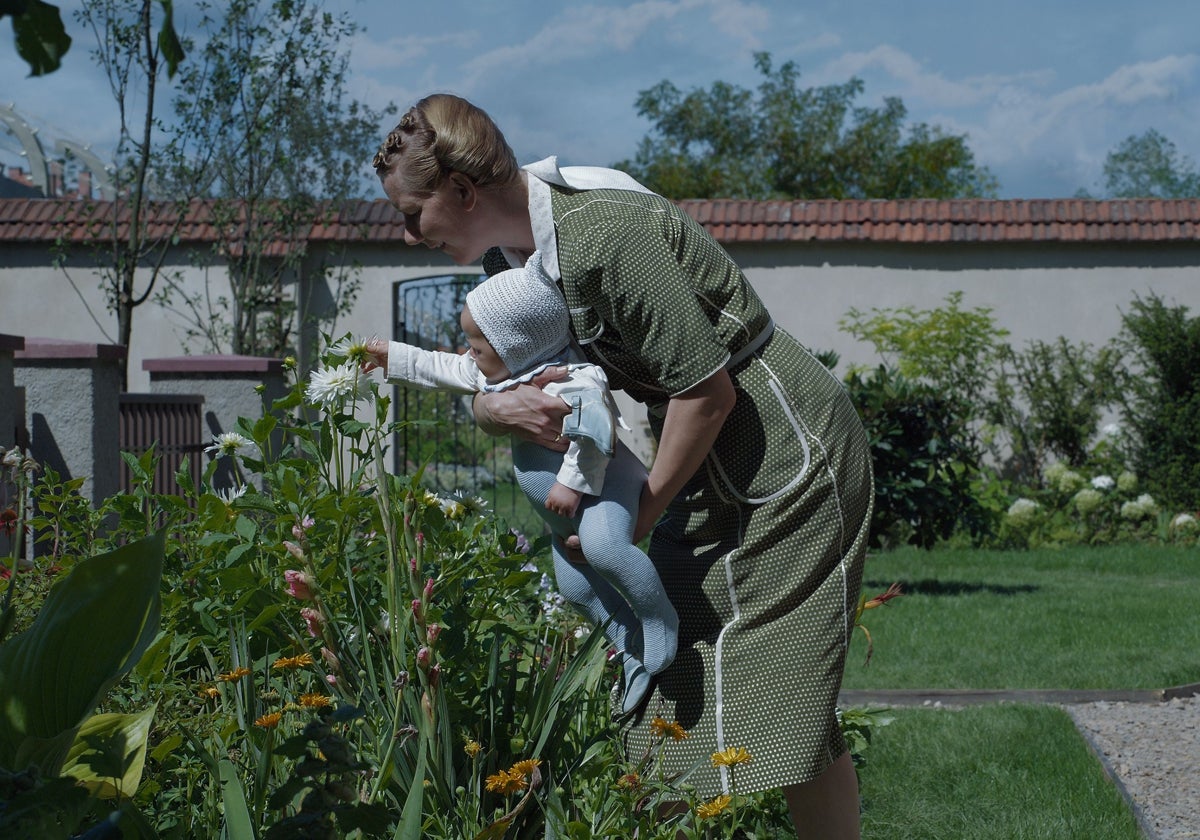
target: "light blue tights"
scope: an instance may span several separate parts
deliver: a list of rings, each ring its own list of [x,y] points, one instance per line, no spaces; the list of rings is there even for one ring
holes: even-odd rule
[[[610,642],[625,658],[625,711],[633,711],[649,683],[649,676],[665,669],[676,656],[679,617],[664,591],[652,562],[632,541],[639,500],[646,477],[645,467],[620,441],[608,466],[601,496],[585,496],[574,518],[568,520],[543,507],[562,461],[562,454],[514,437],[513,456],[518,483],[556,537],[553,559],[558,592],[596,627],[603,627]],[[560,550],[559,540],[578,533],[587,564],[570,563]]]

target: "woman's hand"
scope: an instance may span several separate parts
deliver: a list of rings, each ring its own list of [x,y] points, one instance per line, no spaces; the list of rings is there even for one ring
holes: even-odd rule
[[[544,374],[534,380],[535,384],[525,384],[503,391],[477,394],[473,403],[476,422],[483,431],[493,435],[509,433],[557,451],[566,451],[569,441],[561,435],[563,419],[571,411],[565,401],[542,391],[541,385],[555,378],[543,380]],[[558,368],[552,377],[563,378],[566,374],[565,368]]]

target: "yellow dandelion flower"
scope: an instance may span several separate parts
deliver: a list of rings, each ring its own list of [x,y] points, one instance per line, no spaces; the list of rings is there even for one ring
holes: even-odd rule
[[[731,795],[722,795],[710,801],[697,806],[696,813],[700,819],[708,819],[716,816],[722,813],[731,803]]]
[[[541,763],[539,759],[527,759],[515,763],[509,770],[510,774],[525,776],[532,775],[533,772]]]
[[[297,669],[303,667],[314,665],[314,660],[311,654],[306,652],[293,657],[282,657],[278,659],[272,664],[272,668],[276,670],[282,670]]]
[[[711,754],[712,767],[727,767],[750,762],[752,757],[749,752],[743,747],[731,747],[721,751]]]
[[[300,707],[316,709],[328,707],[332,705],[332,701],[330,697],[320,693],[305,693],[300,695],[299,700]]]
[[[239,667],[228,672],[220,674],[215,679],[224,682],[234,682],[252,673],[249,668]]]
[[[282,714],[279,712],[272,712],[261,716],[254,721],[255,725],[265,729],[272,729],[279,725],[282,719]]]
[[[199,697],[210,700],[217,699],[220,695],[219,689],[215,686],[205,686],[198,690]]]
[[[472,759],[476,758],[483,748],[476,740],[468,740],[464,746],[464,752]]]
[[[487,777],[485,785],[487,791],[507,795],[524,790],[527,786],[527,782],[524,776],[520,774],[516,774],[506,770]]]
[[[669,737],[676,741],[680,741],[685,739],[690,736],[677,721],[673,722],[668,722],[664,719],[660,717],[655,717],[651,722],[650,726],[652,735],[657,738],[662,738]]]

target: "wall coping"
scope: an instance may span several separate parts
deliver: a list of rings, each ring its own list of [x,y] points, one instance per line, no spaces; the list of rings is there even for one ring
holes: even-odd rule
[[[25,341],[24,337],[0,333],[0,352],[6,351],[10,352],[23,350],[25,346]]]
[[[277,374],[283,371],[283,360],[276,358],[235,355],[211,354],[149,359],[143,360],[142,367],[154,378],[156,374],[191,373],[262,374]]]
[[[126,348],[120,345],[102,344],[40,337],[24,338],[23,350],[17,350],[14,354],[14,359],[27,361],[50,360],[67,360],[71,359],[82,360],[94,359],[101,360],[120,360],[126,356]]]

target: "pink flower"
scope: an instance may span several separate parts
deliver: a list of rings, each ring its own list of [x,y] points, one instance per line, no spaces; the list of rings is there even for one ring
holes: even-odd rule
[[[332,686],[336,686],[338,681],[337,675],[331,674],[327,674],[325,679],[328,684]]]
[[[416,655],[416,663],[421,670],[427,670],[430,664],[431,654],[429,647],[421,646]]]
[[[309,635],[314,638],[320,635],[320,632],[324,622],[320,613],[317,609],[309,607],[305,607],[300,609],[300,614],[306,624]]]
[[[423,595],[424,600],[427,602],[432,599],[434,588],[434,580],[430,577],[426,583],[424,588]]]
[[[302,520],[293,526],[292,531],[293,536],[298,540],[302,540],[305,532],[315,524],[315,520],[310,516],[305,516]]]
[[[440,625],[436,623],[431,623],[427,629],[427,638],[429,646],[432,647],[436,644],[437,640],[440,635],[441,629]]]
[[[422,603],[420,599],[413,599],[411,603],[412,612],[416,620],[419,622],[423,622],[423,614]]]
[[[307,573],[290,569],[284,571],[285,582],[287,586],[287,593],[298,600],[312,600],[314,596],[312,592],[313,580]]]
[[[284,540],[283,544],[286,549],[295,559],[302,560],[304,559],[304,551],[302,547],[296,543]]]

